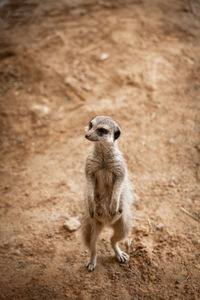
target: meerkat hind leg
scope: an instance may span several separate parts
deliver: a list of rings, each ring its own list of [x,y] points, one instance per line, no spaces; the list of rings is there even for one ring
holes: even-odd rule
[[[129,231],[127,226],[122,218],[121,218],[112,226],[114,230],[114,234],[111,239],[111,244],[114,251],[116,257],[119,262],[124,263],[128,261],[129,259],[129,255],[121,250],[118,245],[118,242],[125,238],[127,235]]]
[[[103,226],[102,224],[94,220],[92,225],[93,225],[90,229],[90,242],[89,246],[90,252],[90,260],[87,266],[89,272],[93,271],[96,267],[96,260],[97,256],[96,249],[96,244],[98,236],[100,233]]]

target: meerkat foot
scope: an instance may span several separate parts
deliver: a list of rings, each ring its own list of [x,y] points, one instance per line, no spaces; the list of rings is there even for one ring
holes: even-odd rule
[[[88,271],[90,272],[94,271],[95,267],[96,269],[96,264],[92,263],[89,263],[87,266]]]
[[[117,260],[121,263],[126,263],[129,259],[129,255],[126,253],[122,251],[120,253],[116,254],[116,256]]]

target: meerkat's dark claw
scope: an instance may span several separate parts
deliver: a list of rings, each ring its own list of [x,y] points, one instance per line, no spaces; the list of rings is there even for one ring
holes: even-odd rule
[[[95,271],[94,270],[96,266],[95,264],[90,263],[86,266],[89,272]]]

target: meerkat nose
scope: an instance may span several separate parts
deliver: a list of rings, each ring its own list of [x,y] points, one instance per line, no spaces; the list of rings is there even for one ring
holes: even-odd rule
[[[88,138],[88,135],[86,133],[85,138]]]

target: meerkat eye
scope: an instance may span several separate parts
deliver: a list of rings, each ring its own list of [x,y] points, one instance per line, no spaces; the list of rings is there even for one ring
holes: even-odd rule
[[[89,131],[93,126],[92,122],[91,121],[89,124]]]
[[[104,128],[98,128],[98,132],[102,134],[108,134],[108,130]]]

